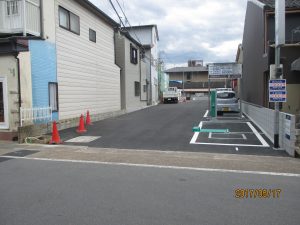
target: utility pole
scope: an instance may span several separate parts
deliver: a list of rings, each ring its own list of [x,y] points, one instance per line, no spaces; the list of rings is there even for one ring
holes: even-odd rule
[[[280,67],[280,46],[285,44],[285,1],[280,0],[276,0],[275,5],[275,69],[276,67],[275,79],[279,79],[282,78],[282,70]],[[275,102],[275,108],[274,129],[274,148],[277,149],[280,147],[279,144],[279,102]]]

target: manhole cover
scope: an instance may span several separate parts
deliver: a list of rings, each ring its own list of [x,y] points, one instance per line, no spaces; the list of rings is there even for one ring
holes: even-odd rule
[[[82,143],[86,143],[91,142],[102,137],[98,136],[80,136],[66,141],[64,142]]]
[[[11,156],[22,157],[33,154],[38,152],[40,151],[30,150],[17,150],[19,151],[11,152],[3,155],[6,156]]]

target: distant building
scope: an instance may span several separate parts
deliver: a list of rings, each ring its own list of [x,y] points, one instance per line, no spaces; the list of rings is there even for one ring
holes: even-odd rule
[[[169,76],[169,87],[176,87],[180,89],[183,97],[189,99],[195,95],[201,94],[207,94],[209,90],[208,79],[208,68],[205,66],[203,66],[203,60],[188,60],[188,67],[176,67],[165,70],[165,71]],[[217,88],[225,86],[225,80],[211,80],[210,85],[211,88]]]

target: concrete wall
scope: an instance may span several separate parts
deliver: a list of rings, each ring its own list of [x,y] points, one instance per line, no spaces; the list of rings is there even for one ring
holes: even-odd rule
[[[274,110],[255,105],[243,101],[242,106],[242,112],[248,116],[264,133],[274,144],[274,124],[275,112]],[[295,115],[288,114],[286,113],[280,112],[279,121],[279,143],[280,147],[284,149],[288,154],[294,157],[296,150],[297,131],[296,126],[296,119]]]

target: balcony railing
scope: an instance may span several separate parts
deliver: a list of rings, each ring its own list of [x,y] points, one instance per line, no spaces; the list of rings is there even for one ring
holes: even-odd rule
[[[40,0],[5,0],[0,2],[0,35],[21,34],[25,36],[28,34],[36,36],[40,36],[41,31],[40,26],[41,28],[40,19]]]

